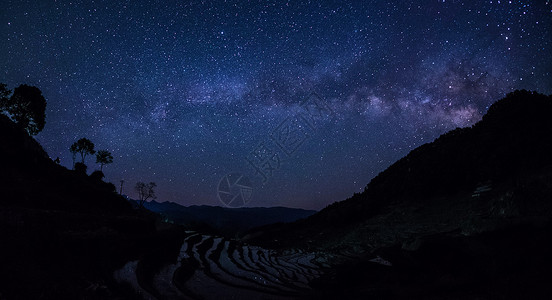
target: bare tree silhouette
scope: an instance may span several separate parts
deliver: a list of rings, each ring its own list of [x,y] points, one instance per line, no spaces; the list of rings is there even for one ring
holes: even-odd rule
[[[155,186],[156,188],[156,184],[155,182],[151,182],[147,184],[146,184],[142,182],[137,182],[135,188],[135,189],[138,193],[139,197],[139,207],[143,207],[144,202],[148,200],[149,199],[155,199],[156,197],[154,190]]]

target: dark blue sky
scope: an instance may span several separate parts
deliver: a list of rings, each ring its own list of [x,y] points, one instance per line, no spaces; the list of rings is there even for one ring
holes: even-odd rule
[[[46,127],[37,137],[52,158],[60,157],[63,165],[70,167],[72,162],[68,147],[78,139],[86,136],[96,144],[96,148],[112,151],[114,163],[104,168],[107,180],[117,184],[125,179],[124,191],[135,197],[132,187],[138,181],[156,181],[158,201],[168,200],[187,205],[195,204],[222,205],[217,196],[218,181],[228,173],[239,172],[252,181],[253,194],[248,206],[285,206],[319,209],[362,190],[371,178],[411,150],[451,129],[470,125],[479,120],[490,104],[514,89],[527,89],[552,94],[552,5],[547,1],[359,1],[352,2],[216,1],[9,1],[3,1],[0,13],[0,81],[13,88],[22,83],[38,86],[48,101]],[[301,104],[314,91],[330,110],[332,114],[322,114],[311,124],[303,124],[306,106]],[[266,182],[246,160],[263,148],[271,164],[256,167],[268,172]],[[277,146],[279,137],[292,132],[300,139],[290,155]],[[87,161],[90,169],[99,168],[91,156]]]

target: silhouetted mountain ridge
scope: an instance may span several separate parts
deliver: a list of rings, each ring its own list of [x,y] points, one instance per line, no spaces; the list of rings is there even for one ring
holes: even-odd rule
[[[433,142],[420,146],[373,178],[363,192],[346,201],[336,203],[334,207],[329,207],[327,211],[348,205],[353,205],[356,219],[374,214],[381,205],[386,205],[391,202],[412,201],[422,201],[427,198],[438,196],[454,195],[459,192],[471,192],[479,185],[488,182],[512,184],[519,178],[527,174],[549,169],[552,164],[552,131],[552,101],[550,96],[524,91],[517,91],[492,105],[482,119],[471,127],[455,129],[442,135]]]
[[[516,91],[505,98],[493,104],[480,122],[471,127],[455,129],[442,135],[433,142],[419,147],[414,150],[374,178],[368,185],[365,193],[367,197],[384,197],[388,199],[427,197],[428,193],[441,194],[453,193],[462,189],[470,189],[481,182],[513,180],[521,173],[535,171],[550,165],[552,157],[548,155],[552,139],[552,120],[550,116],[552,105],[551,97],[525,91]]]
[[[308,217],[316,213],[316,211],[293,208],[281,207],[254,207],[230,208],[215,206],[200,205],[184,206],[169,201],[163,202],[151,201],[144,203],[144,207],[154,212],[160,213],[169,221],[182,225],[186,225],[186,228],[210,230],[228,236],[234,236],[255,227],[275,223],[284,223],[291,222]]]
[[[481,121],[469,128],[456,129],[440,136],[433,142],[420,146],[372,179],[363,192],[329,206],[309,218],[288,224],[268,225],[251,230],[243,239],[250,243],[284,250],[297,247],[315,252],[332,253],[334,266],[323,275],[311,282],[319,298],[376,299],[549,299],[552,295],[548,283],[552,277],[552,240],[552,117],[552,97],[525,91],[516,91],[493,104]]]
[[[413,214],[409,217],[393,215],[393,224],[408,222],[416,223],[416,218],[426,218],[423,212],[435,208],[443,209],[442,215],[447,215],[447,207],[454,207],[459,215],[467,217],[471,214],[491,214],[499,210],[497,203],[507,198],[517,214],[550,214],[551,205],[547,198],[552,195],[549,178],[552,173],[552,103],[552,97],[524,90],[510,93],[503,99],[493,104],[483,118],[472,127],[455,129],[442,135],[433,142],[420,146],[373,178],[362,193],[358,193],[346,200],[332,204],[306,220],[283,226],[268,226],[252,233],[260,241],[279,240],[278,247],[311,240],[315,245],[318,241],[343,240],[346,233],[357,232],[363,226],[366,235],[366,223],[374,222],[379,218],[385,218],[385,222],[389,221],[391,214]],[[490,190],[481,197],[472,197],[474,190],[488,185]],[[361,239],[352,242],[368,248],[367,241]],[[463,227],[459,220],[454,220],[449,227]],[[531,199],[527,199],[528,194],[534,195]],[[289,238],[282,240],[283,234]]]

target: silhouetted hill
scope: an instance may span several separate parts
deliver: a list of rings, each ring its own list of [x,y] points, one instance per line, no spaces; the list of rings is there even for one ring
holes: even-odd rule
[[[264,225],[276,223],[286,223],[295,221],[313,215],[317,211],[282,207],[258,208],[227,208],[215,206],[190,206],[186,207],[172,202],[165,202],[161,203],[154,201],[144,203],[144,207],[154,212],[160,213],[170,221],[183,225],[189,228],[209,230],[210,229],[215,232],[227,236],[235,236],[252,228]]]
[[[418,147],[371,180],[364,192],[356,194],[344,201],[334,203],[306,220],[287,225],[267,227],[257,231],[255,235],[268,232],[265,242],[274,239],[279,240],[279,246],[306,240],[316,241],[318,236],[332,236],[342,241],[344,232],[349,232],[351,228],[358,231],[358,225],[394,212],[397,220],[413,222],[415,217],[426,218],[430,213],[425,211],[441,209],[444,217],[457,212],[450,227],[462,227],[461,220],[456,220],[476,214],[494,214],[539,215],[549,215],[552,205],[550,199],[552,186],[549,180],[552,172],[552,97],[525,91],[516,91],[493,104],[481,121],[469,128],[458,128],[442,135],[433,142]],[[479,196],[475,196],[477,188],[485,190]],[[279,234],[289,236],[284,241]],[[357,246],[370,248],[366,244]]]
[[[126,297],[136,298],[132,290],[113,281],[113,271],[120,268],[129,261],[140,259],[140,276],[148,276],[161,264],[169,262],[177,257],[183,238],[183,229],[159,223],[156,214],[143,210],[134,210],[126,199],[117,194],[113,185],[55,164],[39,144],[24,130],[0,113],[0,299],[102,299]]]
[[[301,247],[308,250],[334,253],[342,263],[311,283],[315,289],[317,298],[334,299],[338,297],[353,299],[549,299],[552,295],[548,285],[552,277],[552,173],[552,97],[525,91],[516,91],[493,104],[481,121],[469,128],[459,128],[444,134],[431,143],[420,146],[372,179],[363,192],[329,206],[309,218],[289,224],[269,225],[251,230],[242,240],[272,248]]]
[[[552,259],[549,254],[552,249],[552,134],[552,97],[525,91],[516,91],[493,104],[481,121],[468,128],[459,128],[442,135],[434,141],[417,148],[372,179],[363,192],[329,206],[309,218],[288,224],[269,225],[251,230],[243,239],[251,243],[276,248],[300,247],[311,250],[334,253],[343,263],[311,283],[320,298],[383,299],[490,299],[551,298],[552,292],[547,286],[552,277]]]
[[[546,169],[551,165],[552,159],[550,152],[552,145],[552,119],[549,115],[552,111],[551,97],[525,91],[516,91],[491,106],[482,120],[470,128],[458,128],[441,136],[433,142],[419,147],[374,178],[368,185],[364,194],[365,198],[375,198],[396,201],[423,198],[430,196],[451,194],[461,190],[471,190],[478,184],[486,182],[513,182],[526,175]]]
[[[114,185],[98,180],[56,164],[50,159],[39,143],[5,116],[0,114],[0,163],[1,167],[0,178],[0,183],[3,192],[0,198],[0,205],[64,210],[69,211],[80,211],[87,212],[94,211],[111,214],[115,214],[131,210],[130,205],[116,193]]]

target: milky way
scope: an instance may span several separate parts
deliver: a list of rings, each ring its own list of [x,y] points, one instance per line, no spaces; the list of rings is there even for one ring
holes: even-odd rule
[[[46,128],[36,137],[52,158],[60,157],[62,165],[72,167],[69,145],[81,137],[92,139],[97,148],[112,151],[114,163],[103,168],[107,180],[119,185],[120,179],[125,181],[124,192],[135,198],[132,186],[138,181],[156,181],[158,200],[192,204],[222,205],[217,196],[218,183],[227,173],[238,172],[250,178],[253,191],[249,206],[285,206],[319,209],[362,190],[373,177],[417,146],[431,141],[448,130],[471,125],[480,119],[491,104],[513,90],[526,89],[552,94],[552,5],[547,1],[365,1],[332,3],[269,1],[45,1],[3,1],[1,10],[0,81],[13,88],[22,83],[39,86],[47,100]],[[291,120],[305,120],[305,100],[316,94],[330,111],[311,124],[300,124],[304,139],[288,154],[279,146],[273,135]],[[271,150],[272,168],[265,179],[248,160],[262,145]],[[89,170],[100,168],[89,158]]]

